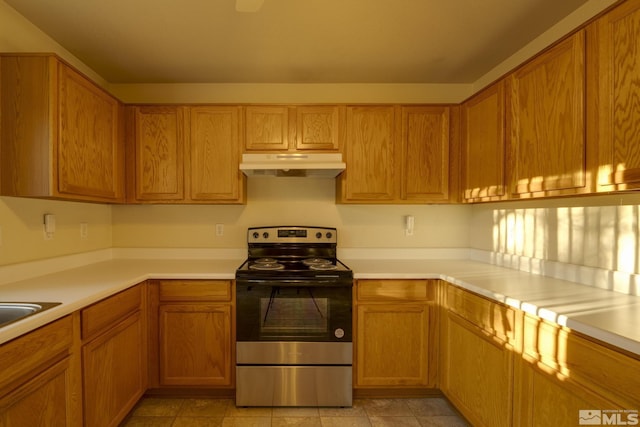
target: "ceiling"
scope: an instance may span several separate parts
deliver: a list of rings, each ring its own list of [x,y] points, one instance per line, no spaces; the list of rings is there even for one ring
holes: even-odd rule
[[[256,13],[238,13],[233,0],[4,0],[110,83],[473,83],[522,47],[583,4],[586,0],[267,0]]]

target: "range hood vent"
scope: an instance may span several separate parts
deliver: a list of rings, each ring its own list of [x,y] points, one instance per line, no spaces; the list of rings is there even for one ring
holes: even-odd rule
[[[243,154],[240,170],[248,176],[304,177],[333,178],[340,174],[345,169],[346,165],[342,160],[342,155],[338,153],[270,153],[266,154]]]

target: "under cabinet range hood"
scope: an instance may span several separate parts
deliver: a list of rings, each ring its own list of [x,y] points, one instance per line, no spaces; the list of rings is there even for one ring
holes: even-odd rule
[[[345,169],[346,165],[342,160],[342,155],[339,153],[264,153],[262,154],[243,154],[240,169],[247,176],[309,177],[328,178],[333,178],[340,174]]]

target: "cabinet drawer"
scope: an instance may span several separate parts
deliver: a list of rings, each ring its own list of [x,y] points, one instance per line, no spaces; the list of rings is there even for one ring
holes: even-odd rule
[[[82,326],[82,338],[86,339],[99,333],[113,326],[116,322],[130,313],[132,313],[141,308],[142,300],[142,286],[138,285],[134,287],[121,292],[88,307],[81,312]]]
[[[637,393],[640,388],[640,361],[586,338],[567,328],[543,320],[531,315],[526,315],[524,323],[525,328],[524,337],[524,359],[530,362],[537,362],[538,367],[548,373],[561,374],[564,380],[576,383],[627,408],[640,408],[640,398]]]
[[[29,373],[35,369],[42,366],[58,355],[67,355],[72,344],[73,330],[71,315],[44,326],[0,346],[0,396],[6,393],[9,384]]]
[[[451,311],[457,314],[489,334],[504,341],[512,341],[515,339],[516,317],[515,309],[496,303],[453,286],[447,286],[446,299],[446,307]]]
[[[436,281],[428,280],[359,280],[357,283],[357,299],[360,301],[377,301],[404,300],[413,301],[417,300],[424,301],[431,301],[435,300],[435,295]]]
[[[173,280],[169,281],[160,281],[159,294],[161,301],[231,301],[231,285],[230,281],[222,280]]]

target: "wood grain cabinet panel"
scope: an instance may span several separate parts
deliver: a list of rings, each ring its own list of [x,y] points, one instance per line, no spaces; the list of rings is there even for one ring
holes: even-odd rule
[[[449,108],[445,106],[417,106],[415,107],[402,107],[401,112],[402,127],[401,140],[401,189],[400,198],[405,201],[417,202],[422,201],[449,201]]]
[[[238,166],[240,162],[241,147],[240,138],[240,107],[199,106],[189,108],[190,133],[187,168],[189,180],[188,184],[190,201],[207,202],[219,202],[223,201],[234,202],[242,201],[244,196],[244,177]]]
[[[83,327],[82,358],[83,375],[84,425],[91,426],[118,426],[144,393],[147,387],[147,324],[144,297],[146,284],[140,284],[99,302],[83,310],[81,314],[83,323],[88,323],[91,327]]]
[[[394,389],[397,396],[402,394],[402,389],[419,389],[424,390],[436,387],[437,361],[434,357],[437,339],[437,323],[435,306],[438,282],[430,280],[358,280],[356,284],[355,335],[355,382],[354,387],[361,390]]]
[[[296,106],[296,150],[317,150],[336,151],[340,149],[340,113],[341,107],[335,106]]]
[[[589,56],[588,68],[590,78],[588,83],[589,95],[594,102],[589,102],[588,111],[589,123],[594,125],[593,130],[594,138],[599,148],[597,175],[597,183],[600,191],[626,190],[640,187],[640,144],[638,138],[640,131],[640,68],[637,63],[640,59],[640,1],[626,1],[594,22],[587,29]]]
[[[130,162],[134,178],[130,183],[134,185],[133,192],[134,200],[145,201],[165,201],[170,200],[179,201],[184,199],[184,149],[185,145],[184,128],[184,109],[176,106],[145,106],[143,107],[133,107],[133,150],[130,150],[131,157]]]
[[[501,80],[463,103],[462,108],[462,186],[464,200],[469,202],[499,200],[506,198],[505,170],[505,99],[504,80]]]
[[[66,316],[20,337],[0,345],[0,426],[81,426],[82,422],[82,402],[80,398],[82,391],[82,384],[79,355],[74,353],[74,323],[71,316]]]
[[[249,151],[260,151],[287,150],[289,147],[290,136],[289,115],[289,107],[283,106],[249,106],[245,108],[245,148]]]
[[[345,160],[347,168],[338,179],[338,199],[342,202],[391,202],[398,197],[398,178],[397,169],[399,165],[396,159],[396,151],[398,135],[396,129],[396,112],[394,106],[348,106],[346,113],[346,135]]]
[[[0,103],[2,113],[0,127],[1,194],[9,196],[57,198],[71,200],[116,203],[124,201],[124,158],[122,106],[118,101],[72,68],[53,55],[19,55],[3,54],[0,58],[0,85],[2,92]]]
[[[581,30],[553,47],[507,77],[507,121],[510,186],[510,196],[515,198],[551,195],[574,194],[590,191],[587,182],[587,169],[588,153],[585,126],[585,37]]]

